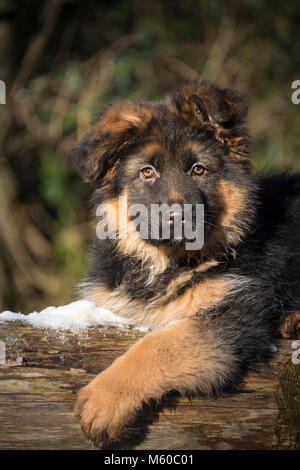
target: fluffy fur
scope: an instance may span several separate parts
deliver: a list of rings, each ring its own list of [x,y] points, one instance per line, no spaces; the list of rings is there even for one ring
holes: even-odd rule
[[[300,240],[298,232],[300,225],[300,180],[298,176],[281,175],[266,177],[254,174],[251,163],[250,139],[244,124],[247,108],[242,97],[234,91],[221,89],[207,82],[194,81],[187,84],[177,93],[163,102],[123,102],[112,105],[105,111],[84,140],[73,150],[73,162],[84,179],[98,182],[98,188],[93,197],[93,205],[109,202],[119,211],[119,196],[127,196],[129,204],[141,203],[148,207],[153,203],[205,204],[205,242],[203,248],[195,252],[185,250],[184,240],[142,239],[95,239],[93,247],[93,265],[82,292],[82,296],[154,329],[80,392],[76,408],[85,435],[97,444],[120,438],[144,402],[159,398],[169,390],[196,391],[210,394],[237,383],[247,371],[268,358],[278,335],[281,314],[298,308],[300,292]],[[153,168],[153,177],[145,179],[142,172],[145,167]],[[195,164],[201,165],[204,174],[197,175],[192,171]]]

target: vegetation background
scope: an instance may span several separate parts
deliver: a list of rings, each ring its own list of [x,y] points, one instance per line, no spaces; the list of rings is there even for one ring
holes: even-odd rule
[[[291,81],[300,78],[300,10],[298,1],[266,0],[225,1],[207,0],[116,0],[107,1],[75,0],[0,0],[0,79],[5,81],[7,88],[7,105],[0,105],[0,310],[9,309],[26,312],[71,301],[74,297],[75,283],[83,277],[88,267],[88,241],[92,234],[88,204],[93,187],[83,183],[73,170],[68,160],[71,150],[103,107],[110,101],[121,98],[136,99],[159,99],[174,90],[186,79],[197,76],[217,82],[220,86],[236,88],[247,95],[250,106],[249,125],[255,142],[253,156],[257,167],[266,171],[277,171],[286,168],[300,170],[299,149],[300,106],[291,103]]]

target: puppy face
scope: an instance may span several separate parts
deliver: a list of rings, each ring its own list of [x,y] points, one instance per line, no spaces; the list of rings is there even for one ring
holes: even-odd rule
[[[144,142],[137,146],[133,154],[129,154],[121,161],[117,171],[116,179],[120,182],[118,193],[123,194],[126,190],[129,206],[142,205],[148,210],[140,215],[141,225],[148,223],[148,232],[147,242],[152,244],[183,245],[188,241],[186,227],[186,223],[191,222],[191,230],[195,233],[196,223],[200,224],[204,222],[196,218],[196,207],[201,204],[205,206],[204,214],[205,218],[204,229],[206,239],[218,222],[223,210],[223,198],[216,190],[220,183],[223,174],[230,170],[222,145],[216,141],[212,141],[206,133],[198,133],[183,124],[180,119],[166,108],[163,117],[156,119],[156,126],[152,128]],[[169,231],[163,232],[164,222]],[[154,207],[161,209],[158,215],[155,211]],[[175,227],[177,223],[177,233]]]
[[[184,229],[181,234],[175,233],[175,225],[184,227],[187,220],[186,205],[189,205],[193,231],[197,223],[196,208],[200,203],[204,208],[204,251],[227,250],[238,244],[251,222],[255,206],[255,186],[251,173],[251,166],[248,158],[249,150],[249,137],[243,125],[246,113],[246,108],[240,96],[233,92],[219,89],[213,85],[201,82],[191,82],[175,95],[163,103],[120,103],[111,107],[105,112],[89,134],[73,151],[73,160],[80,173],[88,180],[99,180],[96,202],[112,202],[117,207],[119,196],[126,195],[129,206],[141,205],[148,210],[139,216],[139,226],[149,226],[145,243],[155,245],[183,246],[187,240]],[[151,211],[154,204],[162,208],[155,218]],[[163,223],[169,225],[169,233],[167,237],[162,232]],[[136,214],[128,216],[129,222],[135,218]]]

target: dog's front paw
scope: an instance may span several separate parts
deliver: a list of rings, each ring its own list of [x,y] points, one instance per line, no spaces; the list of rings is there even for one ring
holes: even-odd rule
[[[296,311],[286,316],[283,317],[280,332],[281,330],[281,334],[284,338],[293,339],[300,339],[300,311]]]
[[[135,414],[135,407],[132,399],[127,395],[125,390],[110,389],[100,375],[80,391],[75,407],[75,414],[80,420],[82,430],[85,436],[96,445],[100,445],[107,444],[113,441],[119,440],[125,432],[127,426]]]

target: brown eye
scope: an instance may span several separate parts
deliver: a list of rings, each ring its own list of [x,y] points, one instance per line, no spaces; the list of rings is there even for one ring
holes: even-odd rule
[[[142,168],[141,172],[144,178],[148,179],[153,177],[154,175],[154,171],[151,167],[147,167],[143,169]]]
[[[197,165],[194,166],[192,170],[192,174],[196,176],[200,176],[204,174],[206,170],[202,165],[197,164]]]

